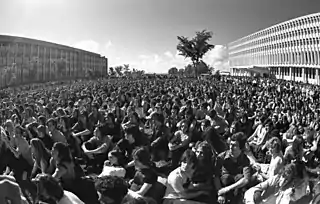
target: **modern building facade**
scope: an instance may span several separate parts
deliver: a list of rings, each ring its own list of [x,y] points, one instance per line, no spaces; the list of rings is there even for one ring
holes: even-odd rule
[[[265,69],[269,70],[269,73],[280,79],[299,81],[315,84],[320,84],[320,13],[308,15],[297,18],[278,24],[231,42],[228,46],[230,67],[231,75],[246,75],[252,73],[251,70]]]
[[[58,44],[33,39],[11,36],[0,35],[0,88],[6,87],[11,85],[15,85],[59,80],[85,78],[89,75],[102,76],[107,75],[108,63],[108,59],[98,54]]]

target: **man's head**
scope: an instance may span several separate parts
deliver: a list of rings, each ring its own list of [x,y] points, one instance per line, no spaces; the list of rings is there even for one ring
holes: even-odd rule
[[[234,134],[230,137],[229,144],[229,148],[231,152],[231,153],[234,157],[238,157],[241,153],[245,147],[246,139],[244,133],[240,132]]]
[[[50,175],[48,174],[40,174],[35,177],[37,178],[33,179],[33,181],[37,186],[38,196],[42,196],[48,199],[53,199],[57,201],[61,200],[64,194],[64,191],[59,182]]]
[[[101,177],[96,179],[95,182],[95,186],[97,191],[99,195],[99,200],[105,203],[115,203],[113,204],[121,203],[122,199],[124,198],[128,191],[128,186],[124,179],[123,179],[119,177],[109,176],[104,176],[106,177]]]

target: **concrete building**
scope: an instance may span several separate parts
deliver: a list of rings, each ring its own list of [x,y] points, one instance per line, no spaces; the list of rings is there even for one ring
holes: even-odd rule
[[[269,71],[269,73],[280,79],[299,81],[315,84],[320,84],[320,13],[307,15],[284,22],[278,24],[231,42],[228,47],[231,75],[247,75],[256,71],[255,70],[264,69]]]
[[[98,54],[58,44],[38,40],[19,37],[0,35],[0,88],[6,87],[12,85],[26,84],[31,83],[52,81],[70,79],[84,78],[90,75],[103,76],[107,74],[108,64],[108,59]]]

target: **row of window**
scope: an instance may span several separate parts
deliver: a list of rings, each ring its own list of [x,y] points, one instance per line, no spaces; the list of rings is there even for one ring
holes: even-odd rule
[[[307,27],[310,25],[315,27],[318,28],[320,21],[320,13],[317,13],[317,14],[306,16],[296,19],[288,21],[266,29],[240,39],[234,42],[230,43],[230,46],[239,45],[246,42],[265,36],[274,33],[278,33],[285,30],[290,30],[296,28]]]
[[[250,53],[261,52],[275,51],[277,52],[280,50],[285,49],[289,50],[292,49],[296,49],[297,47],[303,49],[310,49],[313,47],[314,50],[320,50],[320,38],[312,38],[310,39],[298,39],[290,41],[286,41],[278,43],[271,44],[267,45],[263,45],[259,47],[253,47],[246,49],[240,50],[237,52],[229,52],[229,55],[230,57],[237,56]]]
[[[304,28],[292,31],[285,31],[280,33],[276,33],[273,35],[268,35],[263,38],[259,38],[239,44],[231,46],[230,45],[230,50],[236,50],[241,49],[245,47],[248,47],[265,43],[272,41],[283,40],[285,40],[289,38],[292,38],[301,36],[305,38],[306,37],[311,37],[309,36],[316,37],[320,37],[320,27],[318,26],[314,27]]]
[[[288,76],[301,77],[303,76],[303,70],[304,68],[305,77],[311,79],[315,79],[316,75],[316,73],[317,71],[319,75],[320,69],[310,68],[292,67],[291,70],[291,74],[290,72],[290,68],[288,67],[280,67],[282,68],[272,67],[274,68],[270,68],[270,70],[271,74],[278,75]]]
[[[229,50],[233,52],[235,52],[243,49],[247,49],[251,47],[259,46],[259,45],[273,42],[280,41],[292,41],[292,38],[300,38],[301,40],[318,39],[319,41],[320,35],[320,27],[318,27],[316,33],[307,34],[301,33],[290,34],[290,35],[285,34],[281,34],[278,36],[265,38],[260,40],[254,41],[250,43],[243,44],[239,46],[235,47],[229,47]],[[319,23],[320,25],[320,22]]]
[[[263,65],[269,65],[290,64],[295,64],[299,65],[301,64],[319,66],[320,64],[320,53],[318,52],[309,51],[307,52],[297,52],[287,53],[277,54],[273,53],[262,55],[246,55],[239,57],[235,57],[231,59],[230,60],[230,66],[242,66]]]

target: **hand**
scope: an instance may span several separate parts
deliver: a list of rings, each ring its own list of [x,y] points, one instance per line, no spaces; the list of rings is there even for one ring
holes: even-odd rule
[[[219,197],[220,196],[225,194],[230,191],[227,187],[223,187],[225,188],[221,188],[218,192]]]
[[[109,160],[107,160],[104,162],[104,166],[111,166],[111,164]]]
[[[225,204],[226,200],[224,196],[219,196],[218,199],[218,203],[221,204]]]
[[[131,180],[130,179],[128,183],[130,184],[128,185],[132,185],[132,184],[134,180],[132,179]]]
[[[263,172],[261,170],[261,166],[257,164],[257,165],[254,166],[254,167],[258,173],[259,173]]]

